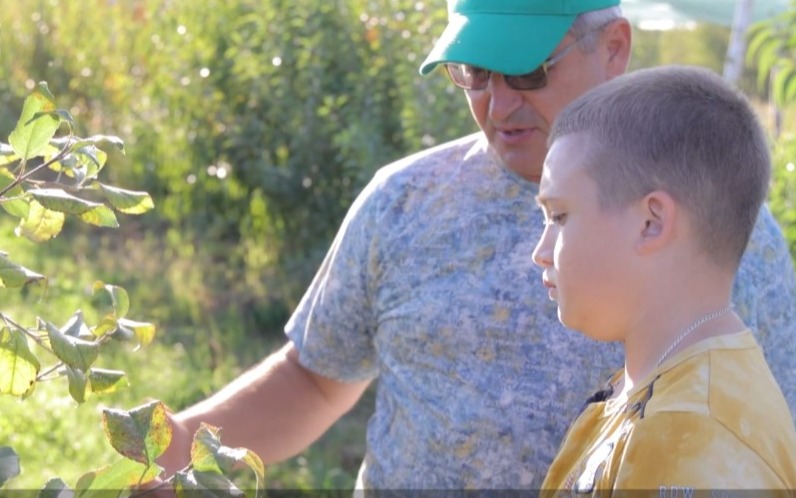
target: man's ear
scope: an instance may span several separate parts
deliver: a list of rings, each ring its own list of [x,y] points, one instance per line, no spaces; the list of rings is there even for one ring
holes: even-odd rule
[[[602,34],[603,45],[607,53],[607,72],[609,79],[624,74],[628,66],[632,50],[631,46],[632,40],[632,29],[628,21],[623,17],[612,22],[607,26]]]
[[[672,240],[674,236],[678,214],[678,205],[668,193],[661,191],[655,191],[646,195],[639,203],[639,220],[637,248],[640,254],[649,254],[657,251],[667,246]]]

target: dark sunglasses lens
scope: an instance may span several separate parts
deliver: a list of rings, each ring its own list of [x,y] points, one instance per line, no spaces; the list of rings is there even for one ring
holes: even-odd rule
[[[547,75],[545,70],[541,66],[532,72],[521,75],[506,76],[506,81],[508,85],[517,90],[532,90],[542,88],[547,85]]]
[[[486,87],[489,79],[489,71],[478,67],[462,64],[446,64],[446,68],[451,79],[457,86],[467,89],[482,89]]]

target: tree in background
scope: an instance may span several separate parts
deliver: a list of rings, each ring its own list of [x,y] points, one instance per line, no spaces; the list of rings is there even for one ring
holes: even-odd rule
[[[779,15],[755,24],[750,31],[748,59],[758,64],[758,86],[764,88],[768,85],[773,106],[777,106],[775,117],[774,135],[777,139],[774,148],[774,161],[772,189],[770,195],[770,206],[772,211],[779,220],[788,241],[791,252],[796,262],[796,135],[792,129],[781,134],[781,115],[779,108],[786,109],[793,106],[796,101],[796,25],[796,1],[792,1],[789,9]]]
[[[164,281],[163,294],[184,298],[184,313],[164,311],[153,301],[158,320],[204,322],[206,313],[233,308],[247,318],[250,327],[278,329],[308,283],[351,201],[378,167],[408,153],[475,130],[466,107],[442,74],[422,79],[416,71],[431,40],[431,30],[444,25],[445,5],[403,0],[388,1],[342,0],[327,2],[274,0],[192,1],[137,0],[130,2],[48,0],[40,2],[35,13],[14,5],[0,11],[0,24],[11,27],[0,32],[0,47],[15,56],[0,58],[0,100],[8,105],[26,80],[48,79],[56,92],[77,103],[73,109],[87,128],[112,127],[128,135],[131,153],[115,174],[136,179],[156,200],[160,210],[143,219],[147,229],[157,230],[164,264],[191,259],[203,270],[199,275],[154,271],[152,276]],[[0,108],[0,118],[16,110]],[[185,292],[186,278],[193,289]]]

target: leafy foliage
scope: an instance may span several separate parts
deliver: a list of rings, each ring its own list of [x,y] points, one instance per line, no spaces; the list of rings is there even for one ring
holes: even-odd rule
[[[13,6],[0,12],[0,24],[11,28],[0,33],[0,47],[14,47],[15,58],[0,59],[0,98],[13,76],[33,74],[58,86],[53,89],[76,102],[69,112],[92,126],[89,135],[109,127],[125,130],[131,151],[112,174],[121,181],[134,181],[156,199],[159,209],[139,222],[161,234],[163,264],[186,257],[202,263],[201,281],[187,292],[181,271],[160,283],[168,288],[136,296],[160,311],[163,296],[184,297],[189,316],[177,315],[182,306],[169,306],[169,321],[208,322],[206,314],[230,309],[254,328],[278,330],[308,283],[351,201],[378,167],[406,154],[476,130],[461,92],[451,86],[442,73],[422,78],[417,70],[432,37],[446,19],[445,4],[398,0],[340,0],[332,2],[269,0],[187,0],[84,3],[53,0],[39,4],[31,22],[29,11]],[[19,94],[18,88],[8,88],[7,94]],[[208,291],[196,293],[197,285]]]
[[[104,135],[85,139],[72,136],[73,121],[67,112],[57,109],[53,97],[45,83],[40,83],[25,101],[21,117],[4,147],[4,160],[0,170],[7,181],[0,194],[3,200],[13,197],[13,203],[3,205],[8,213],[20,218],[17,234],[38,243],[60,234],[67,216],[98,226],[117,227],[114,209],[140,214],[154,207],[148,193],[129,191],[100,183],[98,177],[107,157],[102,147],[111,146],[123,150],[121,139]],[[104,394],[115,391],[126,383],[124,371],[95,368],[102,344],[115,339],[135,341],[139,346],[150,344],[155,334],[154,324],[126,319],[130,306],[129,296],[123,288],[98,281],[94,285],[94,292],[108,292],[111,309],[94,325],[87,324],[81,311],[76,311],[62,328],[43,318],[38,318],[36,326],[24,327],[5,313],[0,313],[0,393],[23,398],[30,396],[38,383],[62,377],[67,379],[69,392],[74,402],[83,403],[89,394]],[[158,400],[128,411],[106,409],[103,415],[103,423],[110,443],[124,458],[109,466],[85,473],[78,479],[75,490],[78,497],[97,496],[109,490],[124,490],[144,485],[161,476],[162,470],[154,461],[168,448],[172,433],[165,406]],[[193,459],[188,475],[202,479],[211,478],[206,484],[235,488],[226,475],[231,461],[245,463],[255,469],[259,488],[264,470],[259,458],[247,450],[224,448],[216,437],[209,446],[205,429],[197,437],[197,445],[209,449]],[[46,280],[43,276],[11,261],[2,254],[2,286],[19,288]],[[0,447],[0,486],[20,473],[19,457],[11,447]],[[62,479],[50,479],[41,491],[45,495],[73,494]],[[55,363],[43,370],[38,351],[46,352]],[[178,494],[183,487],[182,474],[167,479],[167,483],[175,482]],[[62,123],[67,125],[68,136],[54,138]],[[94,201],[85,198],[98,192],[100,200]],[[30,347],[29,340],[37,346],[36,353]]]
[[[796,265],[796,135],[789,133],[784,135],[777,141],[773,155],[772,175],[773,180],[769,198],[769,203],[771,211],[779,220],[789,246],[790,252]]]
[[[796,1],[792,1],[790,8],[776,16],[759,22],[752,26],[749,31],[748,59],[757,62],[759,74],[758,79],[758,85],[762,88],[770,76],[771,89],[775,100],[781,106],[796,101],[796,39],[793,35],[796,30]]]

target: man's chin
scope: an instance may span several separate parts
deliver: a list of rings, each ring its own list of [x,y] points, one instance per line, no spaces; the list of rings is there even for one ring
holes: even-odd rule
[[[520,151],[502,151],[491,145],[490,149],[500,163],[507,169],[515,173],[525,179],[536,183],[540,183],[542,168],[542,161],[533,161],[528,159],[528,154],[525,154]]]

